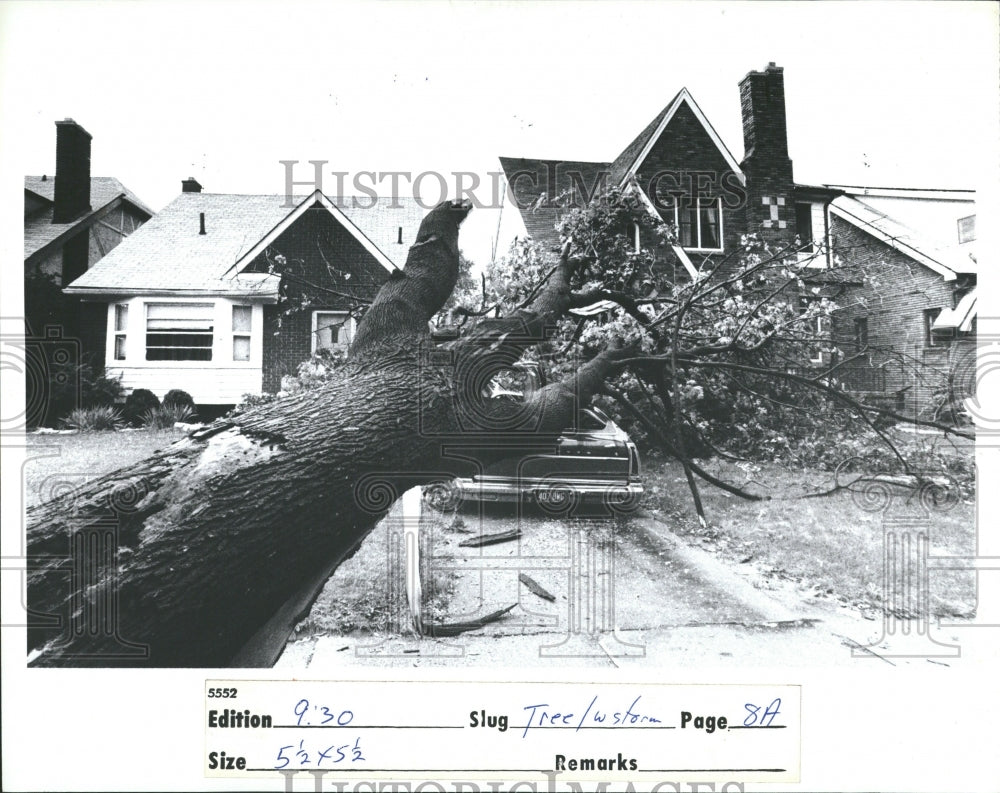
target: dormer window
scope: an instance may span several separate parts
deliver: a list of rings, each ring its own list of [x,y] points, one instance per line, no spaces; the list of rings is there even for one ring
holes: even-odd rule
[[[958,238],[959,244],[964,244],[970,242],[975,241],[976,237],[976,215],[971,215],[958,220]]]

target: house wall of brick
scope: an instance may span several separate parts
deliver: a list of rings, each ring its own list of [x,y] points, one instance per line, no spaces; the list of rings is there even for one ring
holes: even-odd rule
[[[855,319],[867,318],[869,345],[873,348],[891,349],[894,353],[872,352],[859,364],[884,372],[886,392],[901,392],[901,404],[907,415],[922,415],[936,393],[946,386],[948,374],[960,358],[976,346],[974,336],[969,333],[953,340],[937,339],[932,347],[926,340],[924,310],[929,309],[949,309],[953,307],[953,293],[959,281],[946,282],[942,276],[840,218],[831,215],[831,230],[835,253],[849,267],[858,266],[864,275],[864,283],[843,288],[833,295],[840,308],[834,313],[832,325],[833,341],[841,351],[842,358],[855,354],[858,349],[855,343]],[[924,367],[918,375],[913,370],[913,364]],[[903,356],[906,362],[898,363],[897,356]]]
[[[275,266],[284,273],[283,283],[286,299],[278,304],[264,307],[263,365],[263,391],[272,393],[279,390],[282,376],[296,374],[299,364],[310,357],[312,349],[312,312],[318,310],[348,310],[352,300],[301,284],[299,278],[319,287],[371,300],[388,277],[388,273],[342,225],[324,208],[315,208],[308,211],[247,268],[253,271],[264,271],[282,255],[286,264]],[[312,302],[306,309],[293,310],[305,296]]]

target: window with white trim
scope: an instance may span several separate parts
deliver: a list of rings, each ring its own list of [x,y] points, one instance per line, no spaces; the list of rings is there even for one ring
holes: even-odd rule
[[[954,334],[954,328],[936,331],[933,327],[935,321],[942,312],[941,307],[924,309],[923,316],[924,339],[926,347],[933,347],[948,343],[947,336]]]
[[[823,354],[824,346],[828,340],[829,316],[818,314],[807,319],[803,329],[813,337],[809,339],[809,361],[813,364],[824,364]],[[821,298],[814,295],[800,295],[799,306],[800,314],[810,313],[811,308],[821,302]]]
[[[116,304],[114,308],[114,350],[113,354],[114,360],[122,361],[126,359],[126,342],[127,336],[128,304]]]
[[[349,313],[338,311],[314,311],[313,316],[313,352],[325,348],[346,348],[350,343],[353,337],[354,322]]]
[[[214,303],[146,303],[146,361],[212,361],[214,326]]]
[[[672,210],[675,224],[678,230],[678,242],[682,248],[694,250],[723,251],[721,209],[721,197],[717,198],[699,198],[694,206],[689,199],[684,199],[679,206],[676,198],[672,202],[672,208],[668,204],[667,213]]]
[[[232,305],[232,312],[233,361],[251,361],[252,306]]]
[[[869,341],[869,329],[867,317],[858,317],[854,319],[854,339],[856,349],[860,351],[868,347]]]

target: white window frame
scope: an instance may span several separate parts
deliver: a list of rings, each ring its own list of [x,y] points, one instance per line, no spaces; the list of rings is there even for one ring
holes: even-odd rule
[[[809,241],[813,249],[811,252],[798,252],[797,259],[799,264],[811,269],[829,269],[832,264],[830,236],[829,206],[818,201],[795,201],[796,212],[798,206],[809,206],[811,217],[810,222],[812,235]],[[817,233],[817,219],[822,221],[821,233]]]
[[[263,304],[240,297],[235,299],[224,296],[206,296],[144,295],[119,299],[115,302],[108,302],[105,343],[105,359],[107,367],[119,370],[148,369],[261,369],[262,363]],[[214,335],[211,361],[192,361],[146,360],[145,332],[146,328],[147,304],[213,302]],[[232,305],[234,305],[250,306],[252,311],[251,328],[251,357],[249,361],[233,361]],[[115,360],[115,308],[117,304],[128,305],[126,358]]]
[[[724,226],[721,196],[714,198],[696,198],[697,210],[695,214],[696,222],[696,238],[699,245],[694,247],[682,245],[678,235],[678,244],[683,250],[701,253],[724,253]],[[701,202],[714,201],[718,219],[718,230],[719,248],[708,248],[699,246],[702,241],[701,226],[701,209],[709,207]],[[679,203],[676,198],[672,196],[673,216],[674,224],[680,234],[681,227],[679,213]]]
[[[205,364],[210,364],[217,361],[216,338],[219,333],[217,303],[213,300],[196,300],[174,301],[148,300],[144,302],[143,319],[143,331],[142,358],[149,364],[162,364],[166,363],[190,365]],[[150,308],[161,306],[167,307],[196,306],[202,308],[208,308],[211,315],[211,326],[210,345],[189,349],[209,349],[209,355],[208,359],[194,358],[168,359],[150,359],[148,339],[149,331]],[[200,335],[197,331],[193,335]],[[179,346],[177,349],[186,349]]]
[[[253,341],[254,313],[253,306],[249,304],[232,303],[230,307],[230,327],[232,332],[231,353],[231,358],[233,363],[248,363],[253,360]],[[250,319],[250,325],[249,329],[244,331],[235,329],[235,317],[238,309],[245,309],[249,311]],[[247,339],[248,349],[248,356],[245,360],[236,358],[236,353],[235,346],[237,338],[243,338]]]
[[[815,334],[816,338],[816,356],[808,358],[811,364],[823,364],[824,360],[823,356],[824,350],[825,336],[828,331],[830,317],[823,315],[819,315],[807,320],[809,324],[809,330]],[[805,313],[812,304],[821,302],[821,298],[817,296],[801,295],[802,304],[801,313]]]
[[[111,360],[124,363],[127,359],[128,349],[128,319],[130,311],[130,306],[128,302],[113,304],[111,321],[113,333],[111,345]],[[118,343],[119,337],[122,341],[122,347],[123,353],[121,357],[118,356]],[[119,327],[119,312],[123,315],[124,322],[123,327]]]
[[[346,327],[348,335],[348,345],[354,338],[357,324],[355,319],[348,311],[331,309],[332,310],[315,310],[312,312],[311,329],[311,351],[314,355],[320,347],[318,345],[318,341],[319,319],[321,315],[335,315],[344,318],[344,327]]]

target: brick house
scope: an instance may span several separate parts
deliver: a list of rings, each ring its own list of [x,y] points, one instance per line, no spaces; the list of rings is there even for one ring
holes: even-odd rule
[[[897,408],[918,414],[946,380],[957,359],[974,343],[976,265],[972,248],[975,235],[975,195],[970,191],[919,190],[796,184],[788,148],[783,69],[772,63],[763,70],[749,72],[739,84],[744,144],[744,158],[738,162],[685,88],[612,161],[590,162],[500,157],[517,213],[504,213],[506,236],[529,236],[551,249],[560,243],[554,227],[564,213],[611,186],[636,190],[650,211],[677,228],[677,245],[653,251],[675,278],[695,277],[708,262],[733,261],[739,254],[741,235],[754,232],[771,245],[793,249],[807,283],[840,305],[831,322],[819,327],[827,341],[806,364],[823,369],[854,354],[863,344],[888,350],[853,359],[837,373],[847,389],[868,392]],[[856,264],[863,275],[850,281],[824,273],[839,263]],[[902,361],[926,365],[920,378]]]
[[[115,177],[91,177],[91,135],[71,118],[56,122],[56,175],[24,176],[24,251],[26,335],[44,334],[46,326],[57,329],[67,336],[75,336],[89,324],[89,307],[70,301],[59,300],[57,288],[65,286],[92,267],[151,217],[154,213]],[[50,282],[53,288],[45,291],[42,282]]]
[[[174,387],[189,392],[200,407],[236,404],[243,395],[278,391],[284,375],[295,374],[299,364],[320,348],[347,345],[356,326],[352,312],[371,299],[393,270],[402,267],[424,211],[413,200],[346,199],[335,203],[318,190],[307,196],[209,194],[193,178],[183,181],[181,194],[127,241],[67,287],[64,292],[99,307],[94,349],[111,375],[120,375],[127,391],[144,387],[161,397]]]

